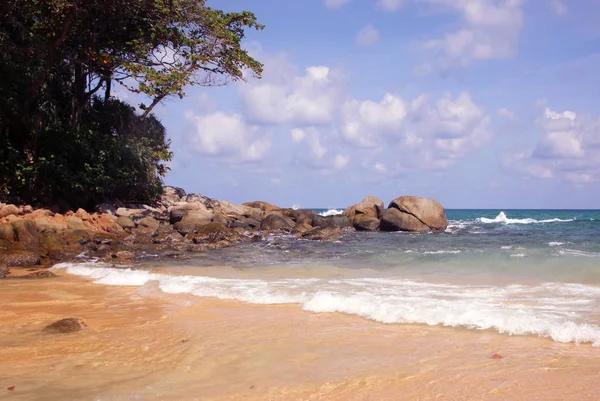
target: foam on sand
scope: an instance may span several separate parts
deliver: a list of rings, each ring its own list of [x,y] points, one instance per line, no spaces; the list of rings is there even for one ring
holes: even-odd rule
[[[534,335],[550,338],[559,342],[591,343],[595,346],[600,346],[600,328],[597,324],[597,317],[600,310],[600,288],[577,284],[550,283],[536,286],[515,285],[507,286],[488,286],[437,284],[400,279],[378,278],[342,279],[292,278],[268,280],[254,279],[218,278],[199,276],[180,276],[152,273],[148,271],[114,268],[101,264],[80,264],[64,263],[52,267],[72,274],[93,279],[95,283],[120,286],[142,286],[150,281],[157,282],[161,292],[172,294],[186,293],[201,297],[212,297],[256,304],[299,304],[304,310],[317,313],[336,312],[357,315],[383,323],[415,323],[485,330],[491,329],[512,335]]]

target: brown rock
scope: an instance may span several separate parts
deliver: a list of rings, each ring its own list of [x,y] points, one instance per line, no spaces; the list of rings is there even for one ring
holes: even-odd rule
[[[290,218],[282,215],[278,213],[270,212],[272,213],[267,214],[263,220],[261,224],[261,229],[266,230],[281,230],[290,231],[295,225],[294,221]]]
[[[30,251],[22,250],[0,250],[0,265],[11,267],[22,267],[40,264],[40,258],[38,254],[34,252]]]
[[[235,242],[239,240],[239,235],[236,231],[228,229],[227,227],[219,223],[209,223],[202,226],[199,226],[196,233],[190,233],[186,238],[196,244],[207,244],[218,243],[222,241]]]
[[[82,219],[76,216],[69,216],[67,219],[67,228],[70,230],[84,230],[87,228],[86,227]]]
[[[73,244],[83,245],[87,244],[91,239],[90,235],[87,231],[83,230],[73,230],[75,231],[70,231],[66,233],[65,240],[66,240],[68,244],[75,245]]]
[[[6,217],[10,215],[18,215],[20,211],[18,207],[12,204],[7,204],[9,205],[6,205],[0,209],[0,218],[2,218]]]
[[[32,220],[27,219],[20,219],[12,223],[12,225],[16,238],[17,244],[14,246],[19,249],[31,250],[40,248],[39,237],[39,233],[35,224]]]
[[[116,222],[123,228],[126,229],[134,229],[136,226],[134,222],[131,218],[125,216],[122,216],[118,217]]]
[[[34,219],[42,217],[52,217],[56,214],[51,211],[47,209],[37,209],[28,215],[29,218]]]
[[[356,217],[361,215],[377,219],[381,219],[384,209],[383,201],[373,196],[367,196],[358,204],[348,207],[343,214],[348,217],[352,225],[359,230],[367,230],[372,231],[364,224],[358,228],[356,221]],[[374,223],[370,222],[369,227],[374,226]]]
[[[125,263],[123,264],[131,263],[135,257],[134,253],[133,253],[129,251],[120,251],[113,254],[113,257],[117,259],[120,263]]]
[[[503,356],[500,354],[496,353],[492,355],[492,359],[503,359]]]
[[[247,207],[259,209],[266,213],[278,210],[281,208],[266,202],[260,201],[255,201],[253,202],[249,202],[242,204],[245,206],[249,206]]]
[[[91,215],[83,209],[79,208],[75,213],[75,216],[80,218],[80,219],[84,221],[88,221],[91,220]]]
[[[10,242],[14,242],[16,239],[16,235],[14,229],[12,225],[7,223],[3,223],[5,224],[0,224],[0,239],[5,240]]]
[[[181,188],[169,186],[165,186],[163,190],[163,194],[161,197],[161,202],[165,205],[171,205],[181,201],[182,198],[186,196],[185,191]]]
[[[324,241],[335,241],[339,240],[342,234],[342,229],[335,227],[317,227],[302,234],[302,239]]]
[[[158,229],[160,224],[159,221],[151,217],[145,217],[143,218],[138,220],[137,223],[137,232],[139,232],[149,234],[154,234]]]
[[[354,226],[356,230],[363,231],[377,231],[380,225],[380,221],[378,218],[369,216],[366,214],[356,214],[354,220]]]
[[[118,224],[117,225],[116,218],[114,221],[108,214],[97,215],[97,220],[95,224],[98,230],[101,232],[116,234],[119,234],[124,232],[123,228]]]
[[[13,242],[2,239],[0,239],[0,250],[7,250],[15,248]]]
[[[288,214],[298,225],[308,224],[312,226],[314,218],[317,214],[314,210],[306,209],[301,209],[295,210],[291,209]]]
[[[432,199],[409,196],[403,196],[392,201],[389,205],[382,218],[381,225],[381,230],[388,231],[401,231],[424,232],[428,231],[439,232],[444,231],[447,227],[447,221],[444,209],[438,202]]]
[[[0,266],[0,279],[5,278],[9,275],[10,275],[10,270],[8,267],[4,266]]]
[[[81,319],[77,318],[66,318],[55,322],[45,327],[43,331],[51,333],[71,333],[80,331],[88,325]]]
[[[40,240],[41,245],[48,253],[48,257],[54,261],[61,261],[67,258],[66,251],[67,245],[67,241],[58,234],[53,232],[46,232],[41,235]]]
[[[49,216],[43,217],[38,217],[33,220],[37,227],[40,232],[44,232],[48,231],[57,232],[64,231],[68,229],[67,223],[63,216],[59,214],[54,215],[56,216],[50,217]]]
[[[343,229],[347,227],[351,227],[352,225],[348,217],[344,215],[324,216],[316,215],[313,220],[313,226],[320,227],[338,228]]]
[[[256,229],[260,228],[261,224],[261,222],[257,220],[250,218],[242,216],[240,216],[230,224],[231,229],[232,228],[254,229]]]

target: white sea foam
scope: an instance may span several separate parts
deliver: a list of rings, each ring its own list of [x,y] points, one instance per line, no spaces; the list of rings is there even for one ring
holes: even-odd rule
[[[544,223],[567,222],[571,222],[575,219],[562,219],[556,218],[552,219],[538,220],[532,218],[518,219],[512,219],[507,217],[504,211],[502,211],[493,219],[482,217],[478,218],[477,220],[482,223],[487,224],[499,223],[510,224],[529,224]]]
[[[326,211],[318,214],[325,217],[329,216],[340,215],[343,213],[343,210],[335,209],[330,209]]]
[[[561,256],[574,256],[591,258],[595,258],[600,257],[600,253],[581,251],[582,250],[566,249],[560,249],[557,253]]]
[[[227,279],[197,276],[179,276],[156,274],[141,270],[113,268],[102,264],[79,264],[63,263],[54,267],[75,275],[92,278],[97,283],[125,286],[141,286],[153,280],[163,292],[171,294],[187,293],[202,297],[212,297],[237,300],[257,304],[299,304],[304,310],[317,313],[328,312],[337,312],[357,315],[383,323],[415,323],[477,329],[492,329],[513,335],[536,335],[550,338],[559,342],[591,343],[600,347],[600,329],[597,318],[600,307],[600,288],[577,284],[550,283],[534,286],[519,285],[501,286],[467,286],[418,282],[400,279],[376,278],[346,279],[282,279],[272,280],[248,279]]]
[[[513,248],[513,246],[501,246],[501,249],[504,250],[509,250]]]
[[[436,255],[439,254],[458,254],[462,252],[463,251],[457,250],[439,250],[435,251],[426,251],[422,253],[425,254]]]
[[[554,247],[561,246],[565,244],[564,242],[549,242],[548,245],[552,247]]]
[[[511,254],[510,257],[522,258],[527,256],[526,255],[522,253],[517,253],[519,254]]]

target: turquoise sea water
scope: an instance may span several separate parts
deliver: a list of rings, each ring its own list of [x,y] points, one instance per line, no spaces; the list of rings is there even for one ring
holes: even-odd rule
[[[336,242],[320,242],[300,240],[290,235],[273,235],[262,241],[208,252],[182,261],[167,260],[152,254],[134,270],[115,269],[96,263],[65,264],[58,266],[73,274],[94,278],[100,284],[119,285],[154,286],[164,293],[183,293],[263,304],[295,304],[312,313],[333,312],[354,314],[386,324],[420,323],[482,330],[489,329],[513,335],[536,335],[562,342],[589,343],[600,346],[600,210],[446,210],[449,228],[441,234],[420,234],[372,232],[349,232]],[[331,210],[316,209],[320,213],[335,213]]]

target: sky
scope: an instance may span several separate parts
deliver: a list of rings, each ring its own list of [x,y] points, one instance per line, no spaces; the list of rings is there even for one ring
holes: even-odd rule
[[[220,87],[189,87],[186,98],[169,100],[155,111],[168,130],[175,156],[164,183],[236,203],[261,199],[284,207],[346,207],[371,194],[388,202],[404,194],[436,198],[445,208],[600,208],[600,27],[597,23],[600,0],[252,0],[209,0],[208,4],[228,11],[252,10],[266,29],[249,32],[243,46],[264,65],[263,77]]]

